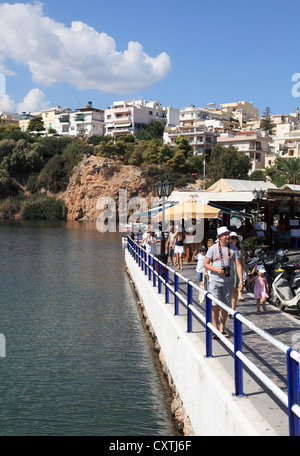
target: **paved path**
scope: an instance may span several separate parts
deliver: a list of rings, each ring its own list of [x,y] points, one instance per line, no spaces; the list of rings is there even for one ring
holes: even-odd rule
[[[251,293],[243,292],[246,301],[238,302],[236,310],[249,320],[289,347],[295,346],[296,342],[300,340],[300,319],[296,311],[283,312],[267,303],[267,313],[256,315],[256,301]],[[243,325],[243,353],[280,388],[287,393],[287,379],[285,354],[253,331]],[[259,382],[254,382],[252,374],[248,373],[244,377],[244,387],[245,393],[254,403],[257,408],[270,420],[270,424],[282,435],[288,435],[288,421],[285,407],[281,405],[277,398],[273,397],[273,406],[266,394],[266,387]],[[213,356],[221,358],[227,370],[233,373],[233,361],[231,351],[220,341],[213,341]],[[196,263],[184,263],[183,270],[178,271],[181,275],[197,284]],[[201,314],[205,315],[203,306],[200,302],[197,290],[193,289],[193,303],[199,310]],[[204,326],[196,321],[193,325],[193,332],[199,332],[199,337],[204,337]],[[233,343],[233,319],[227,318],[226,327],[231,336],[229,340]],[[181,279],[178,284],[182,292],[186,294],[186,282]],[[185,307],[180,305],[180,315],[186,315]],[[170,282],[174,275],[170,273]],[[178,270],[172,267],[173,271]],[[171,303],[172,298],[170,293]]]

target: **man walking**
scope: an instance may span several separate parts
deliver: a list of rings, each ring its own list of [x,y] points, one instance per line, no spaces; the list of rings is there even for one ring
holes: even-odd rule
[[[209,278],[209,292],[216,298],[231,308],[231,303],[233,288],[234,276],[233,269],[233,265],[235,262],[239,283],[238,287],[241,292],[243,288],[243,274],[240,253],[236,246],[230,245],[230,231],[224,226],[217,229],[217,242],[209,248],[205,258],[204,267],[210,271]],[[220,331],[225,337],[229,337],[228,333],[225,330],[225,325],[228,313],[221,307],[220,314]],[[212,322],[215,327],[218,328],[219,313],[219,306],[212,301]],[[215,334],[213,337],[217,338]]]

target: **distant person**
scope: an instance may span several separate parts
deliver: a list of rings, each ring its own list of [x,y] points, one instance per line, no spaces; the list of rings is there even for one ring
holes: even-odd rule
[[[210,272],[209,279],[209,292],[216,298],[231,308],[231,304],[234,278],[233,269],[233,265],[235,263],[239,280],[239,289],[242,290],[243,284],[243,274],[240,254],[237,248],[230,244],[230,231],[224,226],[217,229],[217,242],[209,248],[205,258],[204,267]],[[220,331],[225,337],[229,337],[229,335],[225,330],[225,325],[228,313],[224,308],[219,311],[219,306],[212,301],[212,321],[214,326],[218,328],[219,313],[220,313]],[[212,338],[217,339],[216,334]]]
[[[207,250],[205,246],[201,246],[198,253],[197,253],[196,249],[193,254],[193,259],[196,260],[197,260],[196,273],[197,271],[197,279],[199,283],[202,282],[204,278],[204,274],[206,274],[206,269],[204,268],[205,256],[207,252]]]
[[[178,269],[183,269],[183,256],[185,252],[184,246],[184,242],[185,236],[182,231],[178,231],[177,230],[176,235],[173,245],[174,252],[176,256],[177,268]]]
[[[148,233],[144,241],[147,254],[156,255],[156,247],[157,239],[155,235],[154,237],[154,233],[152,230],[148,230]]]
[[[173,224],[170,227],[170,232],[168,236],[165,248],[166,248],[166,252],[169,254],[170,258],[170,264],[176,266],[176,258],[173,247],[176,236],[176,235]]]
[[[266,303],[266,301],[269,296],[269,288],[267,280],[264,275],[266,271],[264,267],[261,267],[257,269],[258,275],[253,277],[249,279],[248,278],[249,282],[255,281],[254,288],[254,297],[256,300],[257,308],[257,312],[255,312],[259,315],[261,314],[260,307],[261,301],[262,301],[263,312],[267,312]]]

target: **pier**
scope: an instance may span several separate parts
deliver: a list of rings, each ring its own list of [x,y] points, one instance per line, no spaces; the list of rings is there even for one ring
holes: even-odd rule
[[[215,331],[211,324],[210,313],[211,295],[199,288],[196,279],[196,263],[185,263],[183,271],[178,271],[171,267],[164,268],[162,264],[153,257],[147,255],[135,242],[128,238],[128,249],[126,253],[126,262],[141,298],[145,306],[163,353],[192,425],[194,435],[275,435],[279,436],[300,435],[299,380],[299,366],[300,356],[297,350],[300,339],[300,322],[297,317],[281,311],[270,304],[267,307],[268,313],[256,315],[256,305],[253,295],[244,293],[245,301],[238,303],[236,312],[228,310],[232,317],[227,319],[226,329],[232,336],[228,339],[218,333],[219,340],[212,340],[212,335]]]

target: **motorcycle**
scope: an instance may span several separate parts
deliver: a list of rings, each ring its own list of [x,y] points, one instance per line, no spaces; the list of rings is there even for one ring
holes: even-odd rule
[[[294,260],[296,261],[286,263],[282,266],[283,270],[273,281],[272,287],[270,295],[270,299],[274,305],[280,308],[280,310],[285,310],[286,308],[293,309],[297,309],[300,311],[300,260]]]

